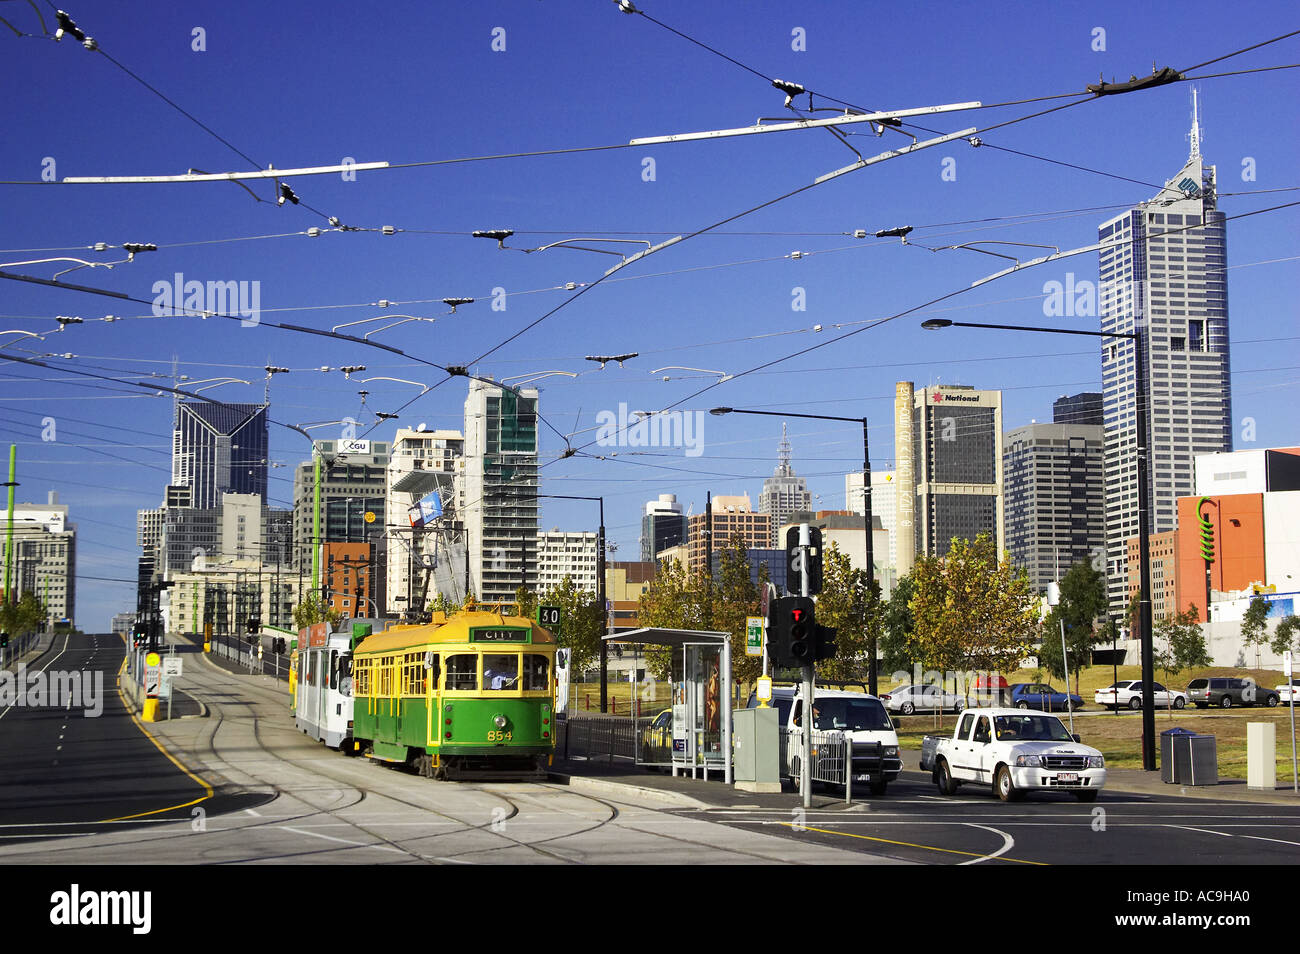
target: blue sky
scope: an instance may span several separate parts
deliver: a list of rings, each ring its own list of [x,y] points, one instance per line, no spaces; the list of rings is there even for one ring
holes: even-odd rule
[[[932,315],[1042,325],[1044,283],[1097,279],[1095,253],[1030,270],[743,376],[741,373],[969,285],[1004,261],[968,251],[931,252],[854,232],[913,225],[912,239],[930,246],[997,240],[1073,248],[1095,241],[1097,223],[1152,194],[1187,158],[1191,84],[1098,99],[980,135],[989,144],[1096,170],[1094,173],[958,140],[851,173],[643,258],[564,305],[618,257],[562,247],[527,254],[469,236],[470,231],[510,227],[508,246],[532,249],[568,238],[652,242],[688,234],[808,184],[856,160],[844,143],[819,130],[292,179],[303,206],[256,200],[233,184],[0,185],[0,263],[68,255],[110,262],[92,243],[155,242],[161,248],[111,269],[82,267],[64,280],[153,300],[155,283],[188,280],[258,282],[262,324],[153,314],[149,305],[3,281],[0,330],[51,331],[57,314],[87,319],[43,341],[0,335],[1,353],[47,360],[60,370],[0,363],[0,442],[19,444],[20,500],[58,490],[79,528],[78,623],[98,630],[133,603],[136,509],[157,506],[169,469],[170,399],[71,374],[74,369],[131,381],[172,367],[192,379],[228,376],[250,381],[204,392],[227,402],[261,400],[265,364],[292,367],[271,385],[272,417],[290,423],[362,418],[359,388],[370,411],[396,411],[420,392],[308,369],[364,364],[358,377],[398,377],[436,385],[442,371],[371,348],[268,328],[272,320],[324,329],[389,313],[432,317],[375,337],[436,364],[466,364],[497,378],[553,370],[579,373],[541,380],[543,493],[605,494],[609,538],[635,559],[639,516],[646,499],[675,492],[699,511],[706,493],[749,493],[756,500],[780,436],[780,419],[704,417],[699,455],[684,447],[562,449],[594,441],[598,413],[675,407],[685,413],[720,405],[870,418],[874,468],[891,466],[894,382],[959,383],[1003,390],[1006,428],[1048,418],[1059,394],[1101,389],[1096,349],[1067,337],[921,331]],[[68,12],[104,51],[265,168],[340,164],[345,158],[394,164],[626,144],[630,139],[794,118],[766,81],[608,0],[393,4],[361,13],[355,6],[282,3],[78,4]],[[641,9],[659,21],[751,67],[819,93],[814,106],[901,108],[980,100],[986,105],[1079,91],[1099,76],[1122,81],[1154,64],[1181,70],[1295,29],[1278,4],[912,4],[645,1]],[[1,29],[0,180],[245,171],[253,166],[98,53]],[[1296,207],[1229,222],[1229,300],[1237,448],[1300,443],[1292,406],[1300,373]],[[1199,82],[1205,156],[1219,171],[1220,209],[1234,215],[1295,201],[1297,70],[1212,78]],[[842,507],[844,471],[860,466],[860,430],[849,424],[790,420],[795,466],[823,507]],[[461,427],[466,386],[450,380],[400,411],[403,426]],[[1046,101],[917,119],[933,131],[983,128],[1068,102]],[[272,427],[271,501],[290,505],[292,467],[310,448],[288,428]],[[1191,72],[1238,71],[1298,61],[1299,36]],[[590,506],[547,500],[543,527],[587,529]],[[848,142],[865,157],[912,141],[855,127]],[[0,14],[19,31],[42,32],[35,10],[21,0],[0,3]],[[641,352],[623,368],[583,361],[584,355]],[[329,225],[403,231],[298,234]],[[47,278],[69,264],[7,268]],[[57,421],[57,441],[41,441],[42,419]],[[1062,327],[1095,327],[1092,317],[1057,319]],[[472,296],[453,316],[441,299]],[[493,310],[493,289],[504,289],[505,310]]]

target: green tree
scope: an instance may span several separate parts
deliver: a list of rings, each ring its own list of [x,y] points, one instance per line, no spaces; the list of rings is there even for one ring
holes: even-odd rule
[[[34,592],[26,591],[14,602],[0,605],[0,629],[15,637],[38,630],[46,618],[46,609]]]
[[[879,642],[883,628],[880,609],[878,585],[868,583],[866,571],[852,567],[849,558],[833,543],[823,557],[823,589],[817,600],[816,617],[818,624],[836,629],[837,652],[834,658],[819,662],[817,673],[824,678],[849,681],[868,681],[871,663],[870,648],[873,635]]]
[[[464,605],[465,601],[456,601],[440,592],[428,603],[426,610],[431,614],[442,613],[449,617],[460,611]]]
[[[1267,619],[1270,607],[1267,601],[1262,597],[1257,595],[1251,602],[1243,617],[1241,631],[1244,646],[1256,646],[1257,655],[1260,647],[1268,643],[1270,638],[1267,629]]]
[[[639,599],[638,619],[642,626],[678,629],[702,629],[704,616],[704,586],[702,578],[691,575],[679,560],[661,560],[657,573]],[[651,647],[646,650],[647,668],[657,679],[670,678],[671,654],[667,648]]]
[[[909,604],[915,625],[906,646],[910,657],[927,668],[948,671],[1001,671],[1015,667],[1039,629],[1038,602],[1025,572],[1014,567],[1005,555],[1000,560],[994,544],[985,533],[972,541],[954,539],[949,553],[945,557],[919,556],[913,571],[914,591]]]
[[[1170,672],[1179,672],[1191,668],[1209,667],[1212,661],[1207,649],[1197,607],[1193,604],[1185,611],[1167,614],[1158,621],[1154,627],[1156,636],[1164,641],[1174,667]]]
[[[1070,673],[1074,675],[1074,691],[1078,695],[1080,672],[1090,663],[1092,647],[1106,635],[1098,626],[1097,621],[1106,611],[1107,603],[1104,576],[1087,560],[1081,560],[1072,567],[1061,581],[1059,603],[1048,615],[1043,624],[1043,642],[1040,651],[1040,663],[1055,677],[1068,680],[1067,668],[1061,656],[1061,635],[1063,626]]]
[[[300,630],[316,623],[327,621],[332,628],[343,619],[341,612],[329,607],[322,603],[319,597],[313,594],[308,596],[294,608],[293,615],[295,626]]]
[[[535,619],[536,606],[559,606],[561,613],[560,631],[557,637],[557,646],[571,650],[571,672],[580,672],[598,663],[602,635],[605,623],[605,613],[597,595],[578,587],[567,574],[558,584],[533,599],[531,592],[519,611]]]
[[[1288,650],[1297,651],[1297,636],[1300,636],[1300,617],[1290,614],[1280,620],[1270,642],[1270,646],[1274,652],[1280,655]]]
[[[909,574],[897,580],[890,598],[880,606],[881,632],[879,645],[882,667],[892,672],[907,672],[915,660],[908,653],[914,627],[914,620],[909,603],[914,591],[913,575]]]

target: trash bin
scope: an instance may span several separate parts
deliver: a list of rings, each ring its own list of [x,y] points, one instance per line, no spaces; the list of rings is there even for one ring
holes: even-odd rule
[[[1188,740],[1197,735],[1194,731],[1177,727],[1161,732],[1160,747],[1161,777],[1163,782],[1174,784],[1189,784],[1191,777],[1191,750]]]
[[[1195,786],[1218,784],[1217,763],[1217,741],[1215,736],[1198,734],[1188,738],[1186,743],[1189,757],[1189,774],[1185,783]]]

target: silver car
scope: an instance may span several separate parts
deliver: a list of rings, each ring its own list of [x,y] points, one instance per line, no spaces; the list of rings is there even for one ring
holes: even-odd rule
[[[961,712],[966,706],[964,698],[933,685],[904,685],[881,694],[879,698],[890,712],[906,715],[919,711],[946,711]]]

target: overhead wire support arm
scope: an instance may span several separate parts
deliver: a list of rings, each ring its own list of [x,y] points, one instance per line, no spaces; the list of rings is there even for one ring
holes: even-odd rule
[[[278,179],[296,176],[307,176],[389,168],[388,161],[283,169],[272,168],[246,172],[233,172],[212,174],[190,172],[182,175],[140,176],[65,177],[61,181],[68,184],[176,183],[181,182],[206,182],[235,181],[253,179]]]
[[[752,126],[633,139],[628,144],[632,146],[691,141],[824,127],[831,127],[861,123],[880,123],[903,117],[929,115],[980,108],[983,104],[978,101],[967,102],[897,110],[889,110],[847,115],[824,119],[807,119],[764,125],[760,122]]]

